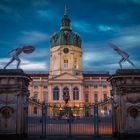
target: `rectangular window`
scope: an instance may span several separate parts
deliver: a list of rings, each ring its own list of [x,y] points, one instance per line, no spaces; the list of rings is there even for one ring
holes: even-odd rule
[[[38,93],[34,93],[34,95],[33,99],[36,101],[38,101]]]
[[[89,94],[85,94],[85,102],[89,102]]]
[[[90,80],[90,77],[85,77],[84,80]]]
[[[38,86],[36,85],[35,84],[34,89],[38,89]]]
[[[47,85],[43,85],[43,88],[46,89],[47,89]]]
[[[84,86],[86,89],[90,87],[87,85]]]
[[[38,81],[34,81],[34,89],[38,89],[39,83]]]
[[[98,94],[94,94],[94,101],[97,102],[98,102]]]
[[[96,83],[95,85],[93,85],[95,89],[99,87],[98,86]]]
[[[104,101],[105,100],[107,99],[107,94],[103,94]]]
[[[107,88],[107,84],[106,86],[104,83],[103,88]]]

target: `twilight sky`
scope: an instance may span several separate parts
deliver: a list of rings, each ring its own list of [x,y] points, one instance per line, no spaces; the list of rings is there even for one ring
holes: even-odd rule
[[[32,71],[41,70],[49,70],[49,59],[50,37],[54,32],[58,32],[60,29],[61,20],[63,16],[64,12],[64,6],[66,2],[68,9],[68,14],[71,20],[71,26],[74,32],[78,32],[82,39],[83,59],[83,63],[82,61],[84,71],[108,71],[112,73],[119,67],[118,62],[121,58],[108,46],[108,42],[112,42],[125,51],[130,55],[130,58],[139,69],[140,67],[140,0],[0,0],[0,69],[10,60],[8,53],[11,49],[25,45],[34,45],[36,49],[35,52],[29,55],[25,54],[21,54],[21,68],[25,70],[34,70]],[[122,65],[126,68],[131,68],[133,67],[126,62]],[[14,63],[8,67],[11,68],[15,68]]]

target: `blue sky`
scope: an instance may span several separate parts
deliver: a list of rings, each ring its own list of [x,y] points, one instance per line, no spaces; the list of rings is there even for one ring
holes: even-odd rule
[[[25,45],[34,45],[36,49],[35,52],[30,55],[25,54],[21,54],[21,68],[25,70],[49,70],[49,58],[50,40],[50,36],[55,32],[59,32],[60,28],[61,20],[63,16],[64,12],[64,5],[67,4],[68,8],[68,13],[71,20],[71,25],[74,32],[78,32],[82,38],[83,60],[83,70],[96,71],[108,71],[113,72],[119,68],[118,62],[120,58],[107,44],[108,42],[112,42],[119,46],[123,50],[127,52],[130,56],[130,58],[139,69],[140,67],[140,4],[140,0],[0,0],[0,69],[10,60],[8,53],[11,49]],[[126,68],[133,68],[127,62],[122,65]],[[11,68],[15,68],[15,64],[13,64],[8,67]]]

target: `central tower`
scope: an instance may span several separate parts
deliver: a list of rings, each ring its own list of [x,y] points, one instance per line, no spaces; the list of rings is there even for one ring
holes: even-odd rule
[[[81,41],[82,43],[80,36],[76,33],[72,32],[71,25],[70,27],[70,22],[71,22],[68,16],[67,9],[67,8],[65,5],[64,15],[62,19],[61,24],[60,32],[56,33],[56,31],[52,36],[50,42],[51,40],[50,57],[50,76],[56,76],[66,72],[73,75],[77,75],[77,76],[81,74],[82,66],[81,68],[82,62],[82,56]]]

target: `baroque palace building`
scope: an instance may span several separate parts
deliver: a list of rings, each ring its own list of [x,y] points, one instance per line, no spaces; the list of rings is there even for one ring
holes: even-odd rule
[[[50,57],[50,69],[49,73],[29,73],[33,80],[31,83],[29,88],[30,92],[30,98],[40,102],[45,102],[50,108],[49,113],[53,113],[53,116],[57,116],[65,105],[64,96],[67,92],[70,98],[68,104],[72,109],[76,108],[74,115],[80,116],[83,115],[87,116],[92,115],[91,110],[82,111],[82,113],[79,111],[83,108],[87,106],[87,107],[93,104],[97,101],[103,101],[109,97],[110,97],[110,91],[111,87],[109,82],[107,82],[107,78],[111,75],[109,73],[103,72],[83,72],[82,69],[82,40],[79,34],[73,32],[70,25],[70,20],[67,11],[66,6],[65,8],[64,15],[62,19],[61,24],[60,32],[53,34],[51,38]],[[34,114],[38,113],[37,112],[37,107],[34,107]]]

